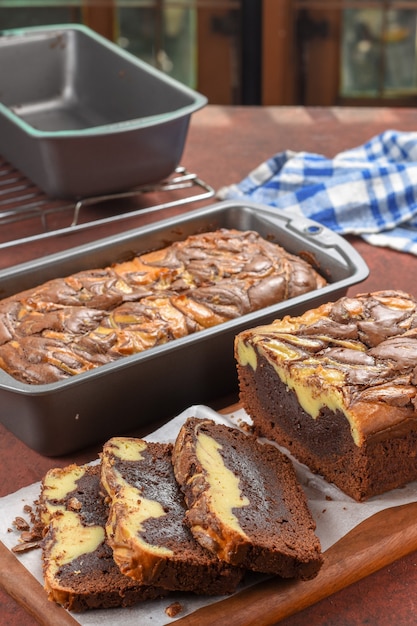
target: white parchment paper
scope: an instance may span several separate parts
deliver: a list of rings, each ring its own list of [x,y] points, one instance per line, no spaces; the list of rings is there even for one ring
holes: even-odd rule
[[[358,524],[381,510],[417,501],[417,482],[410,483],[405,487],[374,498],[365,503],[357,503],[339,490],[311,472],[292,458],[299,479],[307,496],[310,509],[317,525],[317,531],[324,551],[340,539]],[[142,603],[130,608],[93,611],[82,614],[72,614],[73,618],[84,626],[138,626],[161,626],[171,623],[203,606],[221,600],[223,596],[214,598],[200,597],[190,594],[177,594],[173,593],[168,598]],[[12,529],[12,522],[17,516],[24,517],[23,508],[25,504],[32,505],[39,495],[39,483],[36,483],[0,499],[0,541],[10,549],[18,542],[18,533]],[[189,417],[209,418],[226,425],[237,426],[251,421],[242,409],[227,415],[221,415],[202,405],[191,406],[178,416],[146,438],[153,441],[173,442],[183,422]],[[39,549],[16,556],[35,578],[42,583],[41,556]],[[179,601],[184,609],[174,618],[168,618],[165,612],[166,607],[174,601]],[[254,574],[251,578],[251,585],[262,578]]]

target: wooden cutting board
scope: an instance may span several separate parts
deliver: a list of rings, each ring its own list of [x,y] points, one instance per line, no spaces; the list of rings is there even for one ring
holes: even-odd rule
[[[324,553],[324,563],[317,577],[309,581],[286,581],[276,578],[269,579],[231,597],[210,605],[174,622],[167,618],[167,624],[178,624],[182,626],[223,626],[230,626],[231,615],[235,626],[269,626],[311,605],[370,574],[417,549],[417,502],[383,511],[364,521]],[[0,585],[44,626],[74,626],[77,622],[63,609],[47,600],[45,592],[39,583],[7,548],[0,541]]]
[[[186,626],[229,626],[233,615],[233,626],[270,626],[310,606],[417,549],[417,502],[382,511],[362,522],[324,553],[324,563],[317,577],[309,581],[285,581],[279,578],[272,578],[216,603],[212,604],[174,622],[168,618],[166,624]],[[49,601],[43,588],[10,550],[0,541],[0,586],[44,626],[75,626],[80,623],[61,607]],[[222,413],[231,413],[242,407],[239,403],[218,411]]]
[[[417,502],[383,511],[364,521],[326,551],[324,563],[317,577],[309,581],[283,581],[277,578],[270,579],[238,594],[213,605],[199,610],[175,623],[183,626],[208,626],[214,623],[218,626],[230,624],[230,617],[233,616],[233,626],[269,626],[323,599],[417,549]]]
[[[68,612],[58,605],[49,601],[45,592],[42,586],[31,573],[27,570],[13,553],[0,541],[0,586],[25,609],[38,620],[41,625],[46,626],[77,626],[78,622],[75,621]]]

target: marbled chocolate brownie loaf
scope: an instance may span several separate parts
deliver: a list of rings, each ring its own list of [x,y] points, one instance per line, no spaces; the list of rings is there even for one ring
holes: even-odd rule
[[[112,552],[105,540],[105,524],[107,520],[108,509],[100,492],[100,466],[72,466],[50,470],[43,480],[38,508],[40,520],[46,531],[42,542],[44,583],[49,599],[60,604],[70,611],[80,612],[91,609],[129,606],[141,601],[152,599],[167,594],[164,590],[151,586],[144,586],[122,574],[113,559]]]
[[[206,595],[228,594],[235,590],[244,572],[221,561],[196,541],[184,521],[186,511],[183,496],[176,482],[173,471],[170,444],[154,443],[132,438],[114,437],[104,445],[102,457],[102,482],[110,498],[110,514],[107,526],[108,542],[113,550],[114,559],[123,573],[143,584],[152,584],[172,590],[189,591]]]
[[[321,306],[298,317],[286,317],[271,324],[242,332],[236,337],[235,352],[238,369],[241,399],[244,407],[253,420],[256,432],[285,446],[294,456],[359,502],[417,479],[417,301],[411,295],[394,291],[381,291],[341,299]]]
[[[194,235],[160,250],[140,255],[127,262],[116,263],[111,267],[81,271],[65,278],[58,278],[0,301],[0,367],[18,380],[31,384],[51,383],[90,370],[98,366],[213,326],[267,306],[324,286],[327,282],[304,260],[287,252],[281,247],[263,239],[254,231],[221,230]]]
[[[175,476],[184,493],[188,508],[187,520],[195,537],[202,545],[227,562],[260,572],[279,575],[283,577],[312,578],[318,573],[322,563],[320,543],[314,532],[315,523],[309,511],[304,493],[298,483],[291,461],[273,445],[260,443],[255,436],[245,434],[237,429],[214,423],[210,420],[191,418],[183,426],[176,440],[173,456]]]

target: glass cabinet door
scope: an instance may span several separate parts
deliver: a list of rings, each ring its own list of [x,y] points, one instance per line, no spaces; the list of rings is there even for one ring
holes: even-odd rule
[[[161,0],[152,2],[116,2],[117,42],[120,46],[142,59],[150,63],[184,83],[192,87],[196,87],[196,10],[193,1]]]
[[[342,97],[395,97],[417,93],[416,30],[417,10],[386,8],[366,8],[364,9],[344,9],[343,15],[341,70],[341,82],[340,89]]]
[[[117,29],[116,40],[118,44],[134,54],[191,87],[203,91],[212,102],[232,104],[235,96],[236,82],[240,80],[240,35],[239,28],[242,3],[248,0],[114,0]]]
[[[329,106],[336,105],[365,106],[411,106],[417,102],[417,2],[412,0],[313,0],[283,0],[291,11],[294,36],[287,49],[288,58],[294,59],[294,79],[297,100],[294,104]]]

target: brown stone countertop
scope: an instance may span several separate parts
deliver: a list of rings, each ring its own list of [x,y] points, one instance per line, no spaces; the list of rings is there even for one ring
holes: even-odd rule
[[[195,172],[215,189],[240,180],[257,165],[278,151],[287,149],[313,151],[330,157],[340,151],[360,144],[386,129],[417,130],[417,109],[367,108],[237,107],[208,106],[192,116],[188,137],[181,163],[189,170]],[[310,607],[280,622],[284,626],[328,626],[332,624],[347,626],[375,625],[382,626],[414,626],[416,622],[415,609],[417,602],[417,553],[412,553]],[[29,449],[0,424],[0,497],[41,479],[49,468],[75,462],[89,461],[97,456],[98,449],[88,449],[64,458],[46,458]],[[401,289],[417,295],[417,286],[413,279],[417,270],[417,258],[411,255],[371,246],[356,238],[351,241],[370,267],[370,276],[365,282],[351,289],[351,293],[389,288]],[[30,626],[38,622],[4,592],[0,590],[0,623],[10,626]],[[36,258],[57,249],[58,243],[52,242],[31,243],[25,250],[26,258]],[[19,252],[12,248],[0,252],[0,266],[4,268],[26,259]],[[181,209],[167,209],[163,214],[150,214],[135,218],[134,226],[140,226],[153,220],[172,215]],[[112,234],[114,226],[109,224],[99,235]],[[71,245],[84,242],[84,234],[71,240]],[[214,200],[206,200],[202,204],[210,204]],[[219,405],[227,401],[219,399]]]

